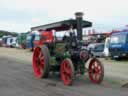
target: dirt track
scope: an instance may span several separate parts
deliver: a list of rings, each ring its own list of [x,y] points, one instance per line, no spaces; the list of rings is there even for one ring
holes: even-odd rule
[[[109,75],[112,73],[118,70],[116,67],[115,70],[111,70],[111,68],[110,66],[105,64],[105,69],[106,69],[110,72],[106,72],[105,78],[102,84],[101,85],[97,85],[93,84],[89,81],[88,76],[80,77],[76,77],[73,86],[68,87],[63,85],[63,84],[58,75],[54,74],[51,74],[49,78],[50,79],[37,79],[33,74],[31,63],[31,59],[32,53],[25,51],[27,50],[12,49],[8,49],[5,54],[5,50],[4,48],[0,48],[0,96],[128,96],[128,89],[126,88],[120,88],[120,86],[119,82],[114,79],[117,77],[118,79],[118,74],[117,76]],[[127,78],[123,78],[123,76],[121,75],[124,81],[126,81],[128,76],[124,76]],[[126,74],[125,71],[120,70],[123,72]],[[12,56],[12,57],[9,56],[13,55]],[[121,67],[120,64],[119,67]]]

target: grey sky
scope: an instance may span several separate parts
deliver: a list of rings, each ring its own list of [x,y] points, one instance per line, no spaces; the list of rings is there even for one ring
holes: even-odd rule
[[[84,14],[84,19],[85,19],[89,20],[93,22],[93,28],[95,28],[100,31],[108,31],[114,28],[116,28],[127,25],[128,23],[128,8],[127,3],[128,5],[128,0],[0,0],[0,29],[11,31],[21,32],[25,32],[29,30],[31,28],[30,27],[42,24],[44,24],[70,18],[74,18],[74,13],[77,11],[83,11],[85,15]]]

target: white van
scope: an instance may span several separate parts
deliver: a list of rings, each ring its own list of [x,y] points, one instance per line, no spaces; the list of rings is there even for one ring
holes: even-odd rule
[[[12,37],[11,47],[16,47],[16,40],[17,38],[16,37]]]
[[[7,46],[10,47],[15,47],[16,45],[16,37],[10,37],[8,38],[7,39]]]
[[[12,42],[12,37],[8,37],[7,40],[7,47],[10,47]]]

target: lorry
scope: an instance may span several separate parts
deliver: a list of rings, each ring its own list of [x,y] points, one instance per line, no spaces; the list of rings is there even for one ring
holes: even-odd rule
[[[112,31],[110,38],[110,42],[109,46],[110,56],[114,59],[118,59],[124,57],[128,57],[128,30],[121,30],[123,31],[113,32]]]

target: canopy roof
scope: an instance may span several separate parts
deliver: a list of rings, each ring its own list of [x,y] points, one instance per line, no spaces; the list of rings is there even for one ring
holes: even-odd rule
[[[31,31],[49,31],[53,30],[58,31],[62,31],[69,30],[69,29],[72,25],[73,29],[76,29],[77,27],[77,21],[74,19],[68,19],[70,20],[66,20],[53,23],[39,26],[33,27],[32,26]],[[83,20],[82,25],[83,28],[90,27],[92,26],[92,23],[88,21]]]

